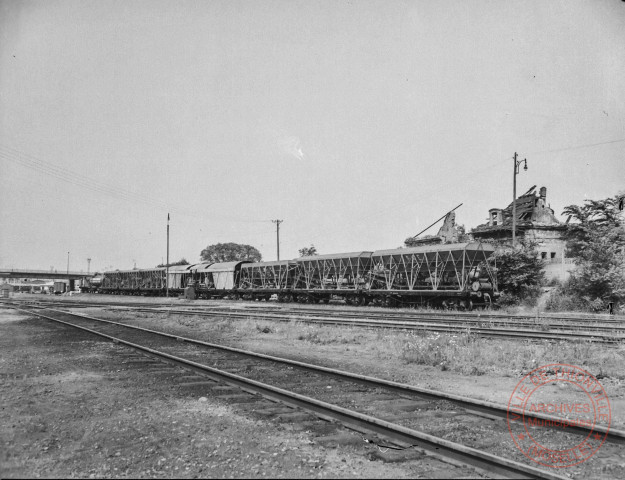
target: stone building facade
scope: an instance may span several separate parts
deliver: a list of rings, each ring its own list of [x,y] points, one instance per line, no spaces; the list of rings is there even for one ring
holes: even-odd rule
[[[566,225],[562,224],[555,216],[546,199],[547,191],[546,187],[541,187],[539,193],[535,192],[535,186],[516,200],[516,231],[517,239],[535,243],[540,256],[545,262],[546,279],[556,279],[563,281],[567,279],[574,265],[571,259],[566,258],[566,245],[563,237],[566,230]],[[471,231],[471,236],[477,240],[508,245],[512,245],[512,203],[505,208],[493,208],[489,210],[488,222],[478,226]]]

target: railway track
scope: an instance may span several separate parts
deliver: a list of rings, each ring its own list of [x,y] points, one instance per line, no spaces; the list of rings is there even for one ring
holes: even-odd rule
[[[463,410],[463,415],[478,416],[500,426],[506,415],[505,408],[498,405],[388,381],[223,346],[188,338],[64,311],[50,309],[36,312],[31,309],[18,309],[22,311],[92,333],[122,345],[126,345],[154,358],[186,368],[217,381],[237,386],[245,391],[302,409],[326,420],[339,421],[349,428],[382,437],[388,446],[400,449],[414,447],[461,462],[491,475],[519,478],[562,478],[554,474],[485,452],[477,448],[445,440],[428,433],[410,428],[419,420],[414,418],[415,411],[437,409],[448,412],[460,423],[456,410]],[[625,444],[625,432],[612,430],[607,432],[607,441],[616,444]],[[569,433],[588,436],[589,430],[579,427]],[[402,404],[399,411],[410,414],[398,416],[392,405]],[[440,404],[453,406],[453,410],[440,409]],[[357,410],[353,408],[354,398],[361,407]],[[555,419],[546,415],[537,415],[537,418]],[[390,416],[394,421],[384,420]]]
[[[483,337],[530,340],[539,341],[545,340],[558,341],[565,340],[612,344],[619,343],[625,340],[625,326],[615,325],[565,324],[546,323],[534,320],[530,322],[511,321],[490,316],[462,317],[457,314],[450,316],[434,314],[395,313],[328,309],[290,308],[261,305],[248,308],[246,304],[238,304],[235,309],[231,306],[216,306],[175,308],[160,305],[156,306],[137,305],[133,303],[117,304],[75,302],[66,305],[76,308],[81,307],[125,308],[135,311],[201,316],[211,318],[251,319],[286,322],[298,321],[308,323],[357,327],[428,331],[453,334],[471,334]],[[58,306],[59,302],[39,302],[40,306],[52,305]]]
[[[228,306],[218,303],[187,304],[179,307],[195,309],[269,309],[273,310],[318,313],[322,312],[330,315],[355,316],[373,318],[383,316],[387,318],[417,319],[422,318],[455,321],[485,321],[498,323],[525,324],[535,324],[539,323],[554,327],[560,325],[580,327],[603,325],[625,330],[625,316],[620,315],[596,314],[584,314],[580,313],[573,315],[554,314],[543,312],[539,314],[505,314],[490,310],[476,312],[430,311],[386,309],[367,307],[346,307],[341,304],[334,305],[330,308],[319,305],[314,307],[297,304],[291,304],[227,301]],[[72,300],[65,298],[61,298],[53,300],[19,300],[23,303],[38,304],[84,306],[97,306],[101,307],[114,306],[126,307],[131,306],[151,308],[171,308],[175,299],[165,302],[144,302],[112,301],[100,302],[88,300]],[[107,300],[119,297],[113,296],[107,296]]]

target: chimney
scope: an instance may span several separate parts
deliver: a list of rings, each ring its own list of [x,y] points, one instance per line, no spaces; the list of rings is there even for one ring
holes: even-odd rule
[[[489,210],[489,226],[503,225],[503,213],[501,209],[497,208],[493,208]]]
[[[540,198],[544,201],[546,200],[546,196],[547,190],[544,186],[540,188]]]

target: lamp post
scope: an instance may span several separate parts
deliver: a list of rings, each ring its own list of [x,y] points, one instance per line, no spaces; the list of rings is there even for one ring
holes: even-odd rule
[[[512,246],[515,247],[516,245],[516,176],[519,172],[519,167],[521,163],[524,163],[524,170],[527,171],[527,159],[517,160],[517,154],[515,151],[513,159],[514,164],[513,175],[513,192],[512,215]]]
[[[280,258],[280,250],[279,231],[280,223],[284,222],[281,220],[276,219],[271,221],[276,224],[277,242],[277,259],[279,262]]]
[[[168,283],[169,277],[169,242],[170,216],[168,212],[167,223],[167,253],[166,274],[165,280],[166,288],[166,297],[169,297],[169,281]]]

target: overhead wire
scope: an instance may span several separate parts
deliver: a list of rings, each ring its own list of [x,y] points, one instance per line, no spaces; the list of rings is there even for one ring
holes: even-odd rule
[[[231,216],[207,215],[205,211],[199,212],[191,208],[167,204],[153,197],[148,197],[111,184],[98,181],[92,178],[42,160],[32,155],[0,143],[0,158],[53,177],[72,185],[105,195],[122,201],[139,202],[152,207],[157,207],[166,211],[174,211],[179,214],[187,215],[202,219],[249,223],[270,223],[271,219],[252,219],[235,218]],[[548,150],[529,152],[525,155],[539,155],[625,142],[625,138]],[[466,179],[473,178],[494,167],[505,165],[504,160],[498,160],[472,172]],[[398,208],[394,205],[362,217],[361,220],[374,218]],[[410,199],[417,200],[431,196],[434,190],[430,189]],[[313,243],[321,237],[312,238]],[[405,204],[406,208],[412,204]],[[442,188],[438,184],[437,189]]]
[[[249,223],[261,223],[270,222],[270,220],[263,220],[216,215],[208,215],[203,211],[198,211],[185,206],[168,204],[158,199],[124,189],[118,186],[96,180],[92,178],[42,160],[32,155],[0,143],[0,158],[21,166],[55,178],[74,186],[86,189],[91,193],[99,193],[123,201],[136,203],[137,202],[166,211],[175,211],[176,213],[204,219]]]
[[[596,143],[579,145],[575,146],[551,150],[546,150],[528,153],[527,155],[535,155],[547,153],[552,153],[571,150],[586,148],[597,146],[612,144],[617,143],[625,142],[625,138],[620,139]]]
[[[537,155],[587,148],[618,143],[625,142],[625,138],[621,139],[618,139],[594,143],[578,145],[556,149],[537,151],[524,154],[524,156]],[[478,170],[473,171],[471,175],[464,179],[470,179],[482,174],[484,172],[493,168],[506,165],[504,162],[514,157],[510,157],[493,162]],[[372,213],[360,218],[364,220],[377,217],[394,210],[397,210],[398,206],[395,205]],[[419,199],[430,197],[434,190],[430,189],[410,199],[412,200],[421,200]],[[316,237],[312,239],[313,243],[320,238]],[[405,204],[404,208],[410,207],[410,204]],[[440,189],[442,185],[438,184],[436,188]],[[446,186],[450,186],[448,183]]]

